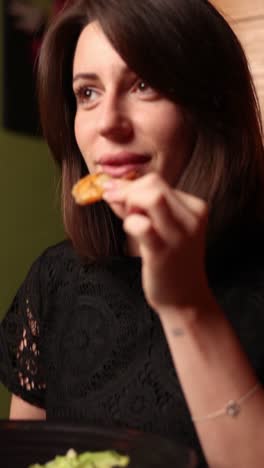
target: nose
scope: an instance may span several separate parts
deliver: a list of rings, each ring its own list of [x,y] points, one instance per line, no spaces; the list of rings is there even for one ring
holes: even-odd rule
[[[133,129],[132,120],[128,110],[118,97],[112,95],[110,96],[105,96],[104,101],[100,107],[100,111],[98,125],[98,130],[100,135],[106,138],[121,141],[127,141],[132,137],[133,133]]]

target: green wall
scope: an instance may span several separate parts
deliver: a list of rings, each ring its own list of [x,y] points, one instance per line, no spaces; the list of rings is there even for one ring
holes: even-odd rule
[[[16,291],[23,280],[32,262],[46,247],[63,239],[64,235],[60,215],[58,189],[58,175],[52,160],[44,143],[41,139],[33,139],[3,130],[0,120],[0,211],[1,215],[0,222],[0,319],[2,318]],[[9,394],[0,383],[0,418],[8,417],[9,401]],[[2,36],[0,33],[0,87],[2,91],[2,59],[3,55],[2,44]],[[2,33],[2,7],[4,3],[0,0],[0,30]],[[0,96],[0,109],[2,117],[2,92]],[[20,91],[18,82],[18,93]]]

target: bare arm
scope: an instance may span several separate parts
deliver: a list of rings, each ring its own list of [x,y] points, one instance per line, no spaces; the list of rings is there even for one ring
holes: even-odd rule
[[[46,411],[40,408],[30,404],[15,395],[12,395],[10,408],[10,412],[9,416],[10,420],[17,420],[21,419],[26,420],[45,420],[46,418]]]
[[[183,318],[187,315],[175,310],[174,314],[160,316],[164,330],[171,352],[173,360],[192,414],[197,420],[196,429],[210,468],[246,468],[250,467],[263,468],[264,450],[263,444],[264,436],[264,393],[261,387],[246,401],[241,405],[241,412],[234,418],[227,415],[223,415],[205,420],[205,416],[225,407],[229,400],[238,400],[257,384],[257,379],[231,327],[213,298],[209,296],[205,302],[199,306],[200,310],[188,311],[193,318],[189,321]]]
[[[203,200],[178,190],[174,190],[156,173],[150,173],[133,181],[113,180],[102,196],[111,206],[116,214],[124,220],[123,225],[125,231],[131,239],[130,252],[138,254],[142,257],[142,284],[147,301],[159,315],[171,353],[174,364],[195,423],[198,435],[210,468],[263,468],[264,452],[264,393],[235,333],[209,288],[205,262],[208,219],[208,206]],[[235,417],[225,414],[207,419],[207,416],[226,407],[229,400],[241,401],[241,397],[243,402],[239,414]],[[253,389],[257,389],[246,402],[243,397]]]

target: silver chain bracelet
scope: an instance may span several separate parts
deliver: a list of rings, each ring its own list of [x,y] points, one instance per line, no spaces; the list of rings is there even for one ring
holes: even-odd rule
[[[254,387],[250,389],[247,393],[238,400],[229,400],[225,407],[219,410],[200,417],[192,417],[192,421],[196,423],[196,422],[200,422],[212,419],[220,416],[227,415],[234,418],[235,417],[240,413],[241,409],[241,405],[253,395],[260,388],[260,384],[258,382]]]

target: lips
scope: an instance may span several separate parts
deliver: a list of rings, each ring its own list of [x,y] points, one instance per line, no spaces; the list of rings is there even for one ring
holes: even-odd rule
[[[126,152],[115,154],[105,154],[100,157],[97,162],[100,166],[100,170],[114,177],[120,177],[124,176],[128,172],[133,171],[140,172],[145,164],[150,161],[150,156],[143,154],[132,153]]]

